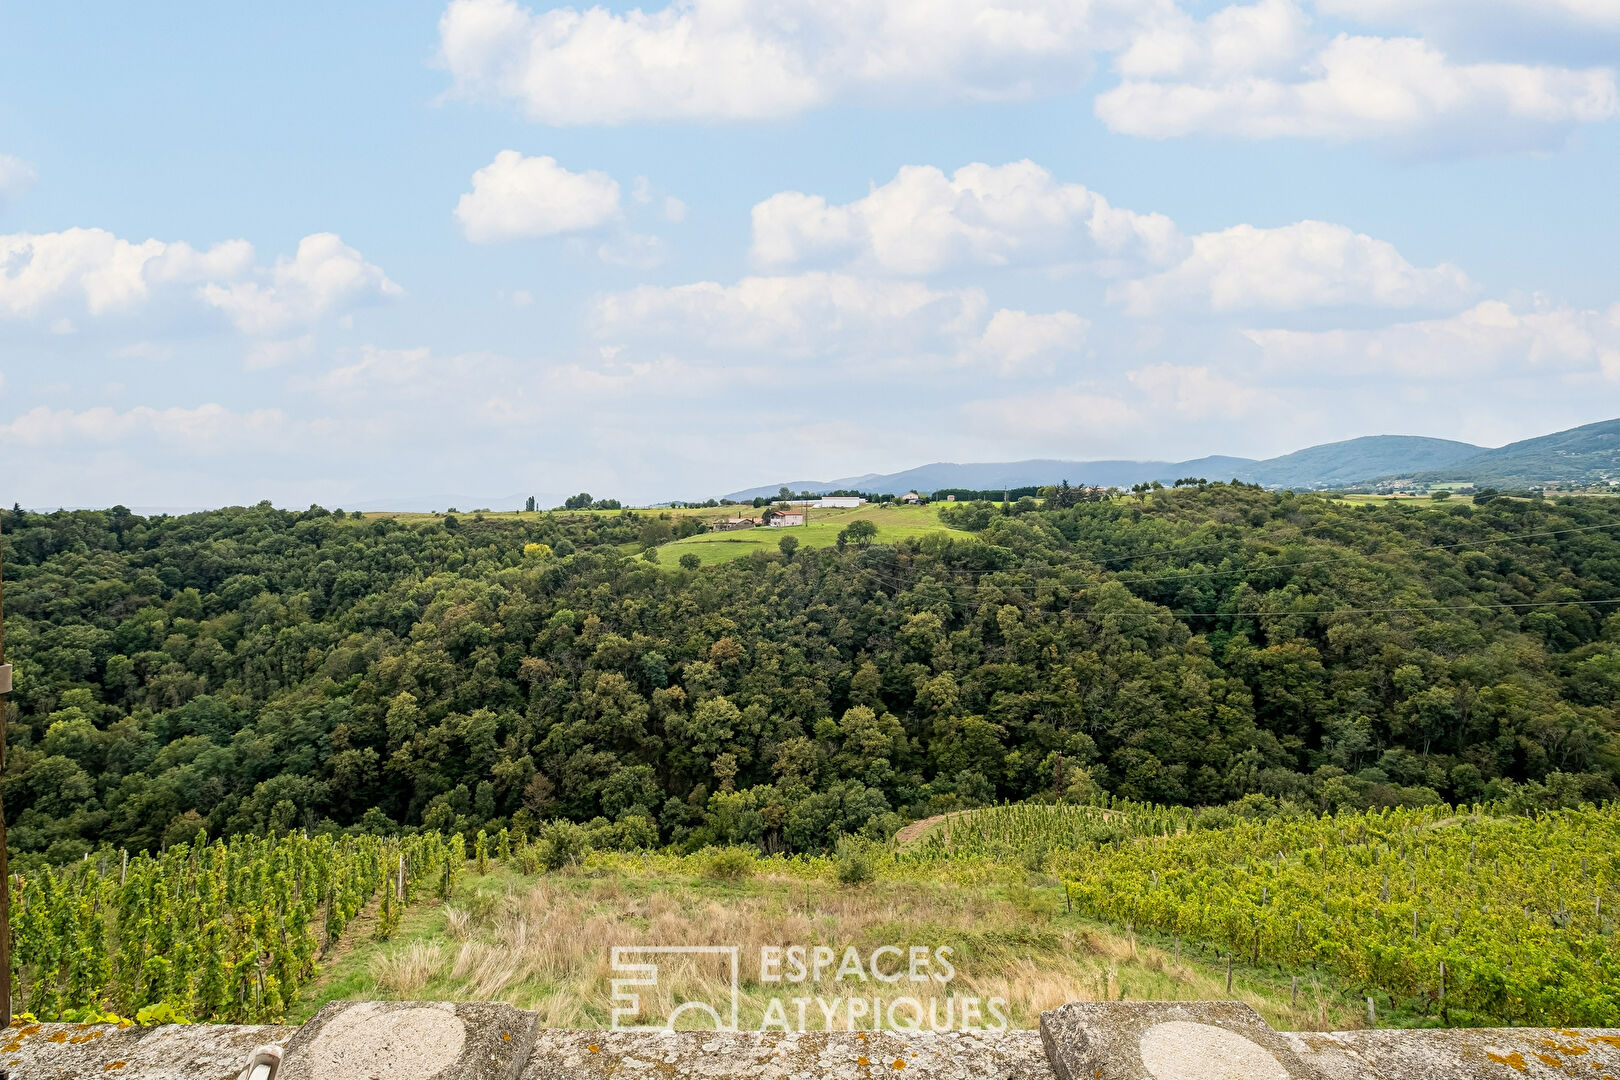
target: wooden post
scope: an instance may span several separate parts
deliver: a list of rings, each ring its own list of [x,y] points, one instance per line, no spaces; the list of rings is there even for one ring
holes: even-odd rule
[[[1372,996],[1367,996],[1368,1029],[1376,1029],[1376,1017],[1374,1000]]]
[[[1297,975],[1291,978],[1291,1007],[1297,1007],[1299,981]]]
[[[12,1014],[11,990],[12,974],[11,941],[9,929],[10,915],[10,876],[3,801],[0,801],[0,1027],[9,1027]],[[12,668],[5,663],[4,650],[3,584],[3,565],[0,565],[0,777],[3,777],[6,753],[6,721],[9,714],[5,695],[11,691]],[[0,541],[0,564],[3,564],[3,541]],[[0,790],[4,781],[0,780]]]
[[[1232,956],[1229,952],[1226,959],[1226,991],[1229,996],[1231,994],[1233,982],[1233,963]]]
[[[1446,992],[1446,966],[1443,960],[1439,962],[1439,1000],[1440,1010],[1443,1022],[1447,1019]]]

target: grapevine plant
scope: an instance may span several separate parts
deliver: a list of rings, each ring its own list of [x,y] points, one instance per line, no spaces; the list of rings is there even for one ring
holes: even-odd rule
[[[466,857],[462,837],[428,833],[400,838],[367,836],[310,838],[294,831],[280,836],[244,836],[200,846],[177,844],[158,855],[104,856],[13,877],[10,884],[15,975],[14,1000],[41,1019],[73,1018],[96,1010],[125,1015],[159,1015],[217,1022],[264,1023],[282,1020],[299,989],[316,973],[317,961],[380,890],[401,890],[404,899],[390,906],[390,919],[416,894],[452,877]]]
[[[1194,811],[1120,802],[1110,807],[1009,805],[950,819],[899,858],[920,866],[987,858],[1055,872],[1067,884],[1066,906],[1087,917],[1212,947],[1243,962],[1330,973],[1367,993],[1380,991],[1419,1013],[1457,1025],[1517,1023],[1541,1026],[1614,1026],[1620,1023],[1620,944],[1615,937],[1620,906],[1620,805],[1549,811],[1522,817],[1479,806],[1390,809],[1291,819],[1229,820],[1207,829]]]

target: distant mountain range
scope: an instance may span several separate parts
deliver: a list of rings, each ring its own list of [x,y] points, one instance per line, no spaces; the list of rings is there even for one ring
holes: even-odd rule
[[[1083,462],[1050,459],[978,464],[935,463],[892,474],[869,474],[828,481],[791,481],[737,491],[725,497],[738,500],[775,496],[781,487],[814,493],[848,489],[879,493],[930,492],[948,488],[988,490],[1060,483],[1123,487],[1156,480],[1168,484],[1179,478],[1236,479],[1273,488],[1328,489],[1367,485],[1381,480],[1410,478],[1423,482],[1467,481],[1508,487],[1551,482],[1590,482],[1620,475],[1620,420],[1608,420],[1492,449],[1463,442],[1418,436],[1378,435],[1325,444],[1262,461],[1221,455],[1176,462],[1108,460]]]
[[[1504,487],[1534,485],[1553,481],[1587,483],[1620,477],[1620,419],[1595,423],[1482,451],[1440,470],[1419,471],[1415,477],[1420,480],[1436,481],[1452,478],[1439,473],[1459,473],[1458,478]]]

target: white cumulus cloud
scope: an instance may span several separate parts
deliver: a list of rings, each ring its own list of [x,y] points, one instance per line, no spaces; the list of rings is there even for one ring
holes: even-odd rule
[[[620,217],[621,197],[619,184],[609,175],[600,171],[571,172],[549,156],[527,157],[514,150],[504,150],[472,176],[473,190],[462,195],[453,213],[469,240],[479,243],[521,238],[532,238],[597,228]]]
[[[258,279],[226,284],[210,283],[201,288],[204,301],[225,312],[240,329],[250,334],[272,334],[329,314],[400,295],[404,291],[377,266],[366,261],[358,251],[344,244],[336,234],[321,233],[303,237],[293,258],[279,257],[269,272]]]
[[[1092,52],[1122,41],[1144,5],[1117,0],[786,0],[772,3],[739,3],[734,0],[678,0],[659,10],[615,13],[603,7],[533,10],[512,0],[452,0],[440,20],[440,53],[458,95],[519,103],[532,118],[552,124],[617,123],[649,119],[735,120],[788,115],[842,98],[879,96],[963,100],[1006,99],[1080,87],[1089,75]],[[1147,9],[1166,8],[1169,0],[1150,0]]]
[[[893,179],[857,201],[833,206],[824,197],[796,192],[778,193],[753,207],[752,257],[762,267],[782,267],[821,260],[849,261],[863,268],[895,273],[926,274],[962,266],[1073,263],[1159,265],[1181,254],[1185,243],[1170,218],[1113,207],[1104,197],[1077,183],[1059,183],[1047,169],[1027,160],[996,166],[974,162],[948,175],[934,166],[904,166]]]
[[[1579,68],[1494,61],[1459,63],[1424,38],[1313,34],[1306,14],[1291,0],[1260,0],[1258,4],[1225,8],[1199,23],[1179,12],[1145,30],[1115,61],[1123,82],[1096,98],[1095,113],[1115,132],[1157,138],[1207,133],[1250,138],[1307,137],[1335,140],[1375,139],[1412,153],[1556,147],[1576,125],[1605,121],[1620,113],[1620,95],[1612,67]]]
[[[916,281],[866,278],[842,273],[815,271],[798,275],[745,278],[730,286],[708,281],[673,287],[646,286],[597,298],[592,315],[597,337],[604,342],[650,341],[665,349],[724,350],[743,352],[757,362],[879,360],[890,364],[942,367],[976,366],[1009,375],[1050,369],[1058,357],[1075,354],[1084,344],[1090,323],[1071,312],[1033,313],[1004,309],[991,312],[985,294],[977,288],[937,289]]]
[[[253,249],[244,241],[232,239],[201,252],[184,243],[167,243],[153,239],[135,243],[98,228],[72,228],[54,233],[0,235],[0,316],[26,317],[67,307],[97,315],[131,310],[147,299],[156,286],[193,283],[215,277],[230,278],[241,275],[252,265]]]
[[[1134,315],[1149,315],[1175,308],[1229,312],[1252,309],[1283,311],[1342,306],[1390,307],[1394,308],[1454,306],[1465,302],[1475,287],[1461,269],[1447,263],[1425,268],[1412,266],[1392,244],[1335,224],[1309,220],[1277,228],[1260,228],[1246,224],[1193,237],[1191,254],[1170,270],[1113,286],[1108,294]]]
[[[1050,370],[1057,356],[1075,353],[1084,344],[1090,324],[1087,319],[1070,312],[1033,314],[1018,310],[1000,309],[992,316],[977,344],[978,351],[993,361],[1003,373],[1010,374],[1036,369]]]
[[[1620,380],[1620,302],[1600,311],[1553,304],[1520,311],[1505,301],[1487,300],[1448,318],[1408,322],[1375,329],[1311,331],[1256,329],[1244,331],[1270,366],[1292,370],[1353,375],[1380,373],[1416,379],[1532,372],[1587,374]]]
[[[305,236],[293,258],[281,257],[269,268],[257,267],[253,246],[243,239],[226,240],[203,251],[183,242],[129,241],[100,228],[72,228],[53,233],[0,235],[0,318],[37,319],[69,333],[74,326],[73,316],[135,315],[159,300],[221,310],[243,331],[257,335],[275,333],[402,292],[384,273],[331,233]]]

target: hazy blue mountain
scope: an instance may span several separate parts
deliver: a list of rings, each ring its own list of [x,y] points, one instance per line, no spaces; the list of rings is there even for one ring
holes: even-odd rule
[[[1238,479],[1267,486],[1307,489],[1346,486],[1397,475],[1404,476],[1449,467],[1482,454],[1485,448],[1462,442],[1417,436],[1369,436],[1317,446],[1263,461],[1229,456],[1212,456],[1178,462],[1110,460],[1084,462],[1045,459],[999,463],[936,463],[890,474],[871,474],[828,481],[796,481],[785,484],[792,491],[822,492],[849,489],[900,494],[911,489],[926,493],[946,488],[985,490],[1060,483],[1123,487],[1156,480],[1167,484],[1184,477],[1202,477],[1212,480]],[[782,483],[735,491],[726,497],[739,500],[775,496]]]
[[[747,489],[724,496],[736,500],[775,496],[783,485],[791,490],[818,493],[846,489],[899,494],[912,490],[927,493],[946,488],[985,490],[1055,484],[1067,479],[1072,485],[1125,486],[1156,479],[1167,484],[1181,477],[1200,476],[1209,479],[1231,479],[1256,464],[1252,459],[1217,456],[1176,463],[1111,460],[1084,462],[1045,459],[1002,463],[935,463],[892,474],[870,474],[824,482],[802,481]]]
[[[1437,467],[1420,477],[1426,480],[1468,480],[1483,484],[1518,486],[1553,481],[1591,482],[1620,476],[1620,418],[1594,423],[1480,452],[1445,467]]]
[[[1357,484],[1379,477],[1403,477],[1452,465],[1481,453],[1484,448],[1464,442],[1418,436],[1381,435],[1364,437],[1316,446],[1256,463],[1246,473],[1238,472],[1237,478],[1271,487],[1296,488],[1325,488]]]

